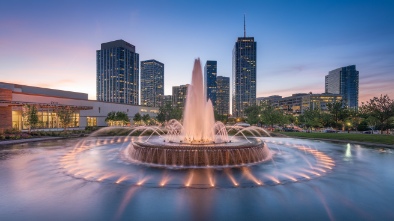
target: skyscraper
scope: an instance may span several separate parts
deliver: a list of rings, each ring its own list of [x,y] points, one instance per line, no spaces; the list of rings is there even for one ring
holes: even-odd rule
[[[185,84],[187,85],[173,86],[172,89],[172,100],[173,106],[177,106],[183,108],[185,107],[187,94],[189,84]]]
[[[135,46],[123,40],[118,40],[101,44],[101,50],[96,50],[96,62],[97,66],[96,79],[96,97],[98,101],[112,102],[130,104],[138,105],[139,97],[139,54],[135,52]]]
[[[359,85],[359,73],[356,69],[356,65],[350,65],[352,66],[343,67],[330,71],[328,75],[325,76],[325,93],[338,94],[342,95],[342,100],[346,106],[350,108],[357,109],[358,107]]]
[[[243,117],[245,108],[256,103],[256,42],[254,41],[254,37],[246,37],[245,20],[244,21],[244,37],[239,37],[233,49],[233,72],[232,105],[232,112],[233,116],[238,117]]]
[[[160,107],[159,102],[160,96],[164,95],[164,64],[155,60],[147,60],[141,62],[141,105],[155,107]]]
[[[159,95],[159,100],[158,105],[159,107],[164,106],[167,104],[170,104],[172,107],[172,95],[161,95],[160,97]]]
[[[217,61],[213,61],[207,60],[204,69],[204,91],[206,95],[208,101],[209,98],[214,106],[216,106],[216,102],[217,80]]]
[[[229,114],[229,110],[230,104],[229,106],[230,100],[230,79],[229,77],[217,76],[216,81],[217,81],[216,98],[216,104],[215,109],[219,115],[227,115]]]

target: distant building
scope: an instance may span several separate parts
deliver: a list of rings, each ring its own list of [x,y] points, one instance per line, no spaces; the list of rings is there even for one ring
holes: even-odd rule
[[[62,108],[67,108],[73,111],[72,121],[67,127],[74,128],[84,128],[87,126],[107,126],[106,118],[111,111],[118,111],[125,112],[132,121],[135,113],[148,114],[152,117],[156,116],[158,112],[158,108],[116,103],[98,101],[94,100],[88,100],[88,94],[45,88],[0,82],[0,132],[8,129],[27,130],[28,128],[25,124],[25,120],[22,114],[23,105],[34,105],[37,109],[38,123],[36,129],[50,129],[57,130],[65,128],[56,112]]]
[[[163,95],[159,96],[159,107],[163,106],[168,103],[168,104],[172,105],[172,95]]]
[[[290,114],[299,114],[301,113],[302,101],[303,97],[309,94],[305,93],[296,93],[291,96],[282,98],[278,101],[278,105],[277,107],[285,112],[285,113]]]
[[[284,97],[278,95],[274,95],[267,97],[263,97],[257,98],[257,104],[261,105],[263,102],[267,102],[271,105],[278,109],[283,110],[287,114],[296,114],[294,115],[302,114],[305,110],[309,110],[309,109],[313,110],[318,109],[322,111],[328,111],[327,103],[338,102],[342,100],[342,96],[338,94],[329,94],[325,93],[319,94],[315,94],[311,93],[300,93],[292,94],[292,96]]]
[[[206,95],[208,101],[208,99],[210,99],[214,107],[216,106],[216,102],[217,96],[216,98],[217,86],[217,61],[213,61],[207,60],[204,69],[204,91]]]
[[[123,40],[118,40],[101,44],[101,50],[96,50],[96,61],[97,65],[96,80],[96,97],[98,101],[111,102],[138,105],[139,103],[139,54],[135,52],[135,46]]]
[[[325,76],[325,93],[338,94],[342,95],[342,99],[345,105],[351,108],[358,109],[359,85],[359,73],[356,69],[356,65],[350,65],[352,66],[343,67],[330,71],[328,75]]]
[[[276,95],[271,95],[273,96],[265,97],[260,97],[256,98],[256,103],[257,105],[261,105],[264,103],[262,102],[267,102],[273,106],[278,106],[279,104],[279,102],[282,98],[282,96]]]
[[[233,62],[232,79],[233,83],[232,94],[232,113],[234,117],[243,117],[245,108],[251,105],[254,105],[256,101],[256,53],[257,49],[256,44],[258,44],[254,41],[254,37],[246,37],[246,32],[244,27],[244,37],[239,37],[233,49],[233,57],[232,55]]]
[[[324,93],[322,94],[308,94],[302,97],[302,101],[301,112],[302,113],[306,110],[314,110],[318,109],[324,112],[328,111],[328,107],[327,104],[335,102],[339,102],[342,100],[342,96],[338,94],[328,94]]]
[[[230,79],[229,77],[217,76],[216,81],[217,81],[216,98],[216,104],[215,109],[219,115],[229,115],[230,99]]]
[[[164,95],[164,64],[158,61],[154,60],[148,60],[144,61],[141,61],[141,105],[153,107],[159,107],[159,97]]]
[[[173,106],[177,106],[183,108],[185,107],[186,101],[187,91],[189,84],[185,85],[175,86],[172,87],[172,102]]]

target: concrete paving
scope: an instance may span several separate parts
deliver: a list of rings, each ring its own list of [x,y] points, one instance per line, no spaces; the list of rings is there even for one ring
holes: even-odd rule
[[[25,143],[31,142],[44,141],[48,140],[65,139],[62,137],[38,137],[36,138],[19,139],[17,140],[8,140],[0,141],[0,145],[5,145]]]

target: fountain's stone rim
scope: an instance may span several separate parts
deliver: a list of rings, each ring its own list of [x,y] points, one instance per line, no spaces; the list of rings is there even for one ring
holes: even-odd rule
[[[257,138],[248,138],[249,141],[239,141],[230,143],[215,145],[206,145],[208,144],[201,145],[157,142],[160,140],[156,139],[150,142],[133,141],[127,150],[129,157],[134,161],[151,166],[175,168],[202,167],[235,167],[259,163],[270,159],[271,155],[269,150],[263,141]]]
[[[262,145],[263,141],[257,138],[249,138],[249,141],[240,142],[240,141],[224,143],[219,143],[201,144],[191,143],[193,144],[185,143],[167,142],[163,142],[159,143],[158,141],[148,142],[136,141],[132,142],[133,144],[143,148],[143,147],[150,148],[154,148],[174,150],[205,150],[209,149],[211,150],[236,149],[250,148]]]

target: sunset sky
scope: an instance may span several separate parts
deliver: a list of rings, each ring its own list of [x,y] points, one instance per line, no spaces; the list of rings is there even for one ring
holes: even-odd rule
[[[282,1],[278,0],[260,1],[205,0],[193,1],[180,0],[122,1],[83,1],[79,0],[23,1],[0,1],[0,82],[14,83],[88,93],[90,99],[95,99],[96,65],[95,51],[100,49],[101,43],[121,39],[135,45],[141,61],[149,59],[155,59],[165,64],[165,93],[170,95],[172,86],[190,83],[193,63],[195,58],[200,57],[203,63],[207,60],[218,60],[218,75],[231,77],[232,69],[232,52],[236,39],[243,36],[243,15],[246,14],[246,28],[247,36],[254,37],[257,42],[257,97],[273,95],[289,96],[293,93],[309,92],[318,93],[324,92],[324,77],[331,70],[344,66],[355,65],[360,73],[360,102],[382,94],[387,94],[394,99],[394,0],[362,0],[320,1],[312,0]]]

